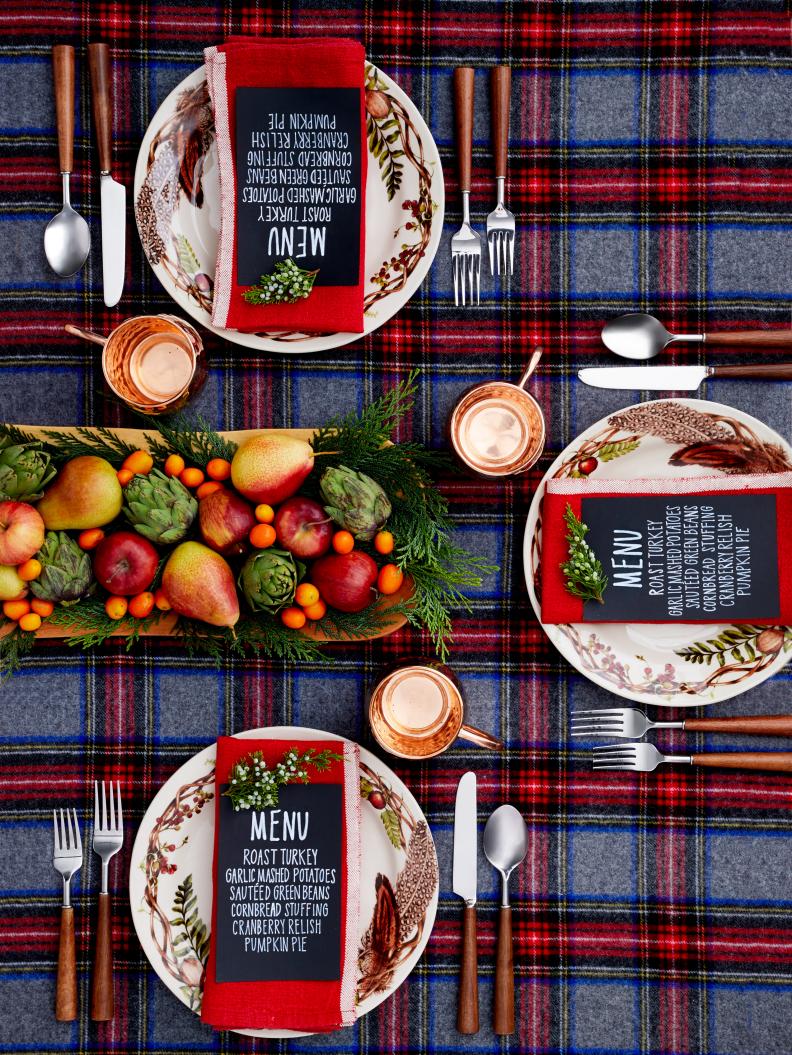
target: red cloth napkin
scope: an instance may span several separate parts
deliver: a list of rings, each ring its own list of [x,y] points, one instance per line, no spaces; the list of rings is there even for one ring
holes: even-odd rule
[[[542,504],[541,621],[548,624],[592,622],[701,623],[734,622],[784,624],[792,621],[792,473],[625,481],[614,480],[564,479],[548,481]],[[738,613],[736,618],[714,618],[704,610],[686,609],[676,617],[666,612],[665,617],[610,617],[606,614],[609,600],[619,593],[619,601],[636,590],[615,588],[616,577],[628,566],[630,571],[639,559],[644,562],[642,583],[648,581],[650,564],[653,560],[646,536],[630,556],[615,555],[612,545],[594,545],[590,534],[586,536],[610,581],[605,591],[606,606],[594,601],[585,603],[567,591],[561,566],[568,558],[567,528],[563,519],[567,504],[584,523],[588,522],[583,499],[654,498],[679,499],[680,518],[679,545],[681,575],[690,574],[694,594],[704,595],[706,588],[703,577],[705,559],[711,563],[712,555],[695,542],[691,542],[690,560],[686,560],[685,540],[698,536],[693,525],[689,534],[685,533],[684,507],[695,505],[693,498],[728,496],[772,496],[776,534],[754,540],[753,562],[767,571],[766,559],[777,568],[777,591],[770,590],[771,601],[764,589],[771,577],[764,573],[753,577],[750,600],[738,599],[740,606],[757,606],[753,615]],[[655,581],[668,592],[670,564]],[[741,517],[750,517],[751,510],[743,505],[733,523],[739,523]],[[719,552],[716,536],[714,555],[717,567]],[[762,528],[762,520],[753,527],[754,535]],[[728,551],[728,534],[724,548]]]
[[[247,332],[287,330],[322,333],[363,331],[363,291],[365,256],[365,198],[367,153],[366,120],[364,102],[364,48],[356,41],[332,37],[259,39],[250,37],[231,37],[224,45],[205,49],[207,80],[214,109],[221,192],[221,227],[216,266],[212,319],[213,325]],[[315,285],[308,297],[293,304],[248,305],[241,293],[249,285],[237,283],[237,199],[234,145],[236,141],[235,92],[239,88],[355,88],[360,93],[360,230],[348,234],[359,239],[359,263],[357,284],[342,286]]]
[[[201,1019],[217,1029],[257,1028],[286,1029],[314,1032],[327,1032],[354,1022],[357,1016],[355,997],[359,938],[360,862],[359,748],[347,740],[307,741],[221,737],[216,744],[214,890],[211,943],[204,983]],[[326,748],[343,755],[343,761],[331,761],[329,768],[323,772],[307,766],[311,785],[342,785],[341,801],[343,842],[341,853],[341,885],[340,972],[337,980],[325,981],[216,981],[217,894],[220,884],[217,872],[220,828],[221,789],[228,784],[234,763],[256,751],[261,751],[269,769],[274,768],[291,748],[322,750]],[[231,801],[225,797],[226,809]]]

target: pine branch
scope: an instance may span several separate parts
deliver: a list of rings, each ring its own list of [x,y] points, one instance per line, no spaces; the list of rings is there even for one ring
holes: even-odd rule
[[[123,642],[124,650],[128,652],[136,645],[143,633],[155,625],[162,616],[159,609],[143,619],[113,620],[107,615],[102,601],[89,598],[72,605],[58,605],[48,619],[48,624],[60,627],[66,631],[66,644],[70,647],[79,647],[86,650],[102,644],[110,638],[117,635],[119,643]],[[118,631],[123,628],[125,632],[124,636],[120,636]]]
[[[74,434],[65,433],[54,430],[46,430],[47,446],[54,459],[60,462],[83,456],[96,456],[104,458],[118,469],[128,455],[137,448],[120,439],[116,432],[105,427],[91,428],[79,427]]]
[[[42,443],[37,437],[25,432],[17,426],[9,423],[4,423],[0,425],[0,444],[7,440],[10,444],[21,445],[36,443]]]
[[[593,600],[603,603],[603,594],[608,585],[608,579],[601,564],[590,545],[584,540],[589,528],[575,514],[568,502],[564,514],[564,521],[568,530],[566,537],[569,547],[569,559],[559,566],[566,579],[565,587],[568,592],[584,601]]]
[[[219,668],[230,654],[242,659],[249,655],[261,655],[292,663],[318,662],[324,658],[320,649],[314,642],[269,616],[265,615],[260,618],[242,618],[233,629],[213,627],[199,621],[181,618],[176,625],[175,632],[182,641],[186,652],[191,658],[205,656]]]
[[[347,464],[346,459],[350,454],[358,458],[365,453],[375,453],[387,443],[400,421],[412,408],[417,388],[417,370],[412,370],[408,377],[367,407],[359,414],[353,411],[344,417],[334,419],[317,431],[311,441],[314,451],[338,451],[340,461]]]
[[[182,414],[176,414],[167,419],[162,418],[146,419],[149,426],[153,425],[162,437],[162,442],[151,437],[147,443],[154,458],[166,459],[172,453],[180,454],[188,463],[203,469],[212,458],[220,458],[231,461],[238,445],[219,435],[209,424],[207,420],[200,416],[192,417]]]
[[[29,654],[34,647],[36,639],[35,633],[21,630],[18,626],[14,626],[9,632],[0,637],[0,682],[5,681],[20,669],[23,658]],[[0,629],[4,629],[11,622],[5,619],[0,619]]]
[[[358,613],[346,613],[329,607],[324,617],[314,625],[332,640],[363,640],[375,636],[383,630],[398,613],[408,614],[405,605],[388,603],[389,598],[381,597],[375,602]]]

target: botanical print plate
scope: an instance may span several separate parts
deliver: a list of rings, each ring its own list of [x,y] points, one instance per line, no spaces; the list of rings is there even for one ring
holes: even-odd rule
[[[524,540],[524,565],[529,595],[537,617],[541,618],[539,571],[541,556],[541,503],[547,479],[591,476],[600,479],[669,478],[792,471],[792,449],[779,435],[758,420],[738,410],[702,399],[657,400],[629,407],[595,423],[564,450],[552,464],[536,491],[529,511]],[[781,626],[674,624],[542,624],[547,636],[570,663],[593,682],[626,699],[661,706],[697,706],[729,699],[763,682],[785,665],[792,642],[792,628]]]
[[[208,953],[212,898],[212,869],[214,838],[214,776],[215,744],[194,755],[171,776],[154,798],[141,823],[133,849],[130,871],[130,898],[133,921],[144,952],[162,981],[190,1009],[200,1014],[203,972]],[[439,882],[437,859],[431,831],[415,798],[394,773],[367,750],[360,748],[362,819],[361,923],[357,995],[360,1016],[369,1012],[395,991],[413,970],[430,937],[437,909]],[[328,739],[334,734],[301,727],[273,727],[237,733],[241,738]],[[302,1035],[292,1031],[239,1030],[250,1036],[283,1037]]]
[[[183,80],[159,107],[142,141],[136,166],[134,190],[136,220],[143,248],[155,274],[179,306],[200,323],[233,343],[264,351],[301,354],[337,348],[360,338],[359,333],[307,334],[293,332],[247,333],[211,327],[212,290],[220,222],[219,178],[212,113],[203,66]],[[432,135],[414,104],[398,86],[374,66],[365,65],[368,159],[366,194],[366,286],[364,290],[364,334],[370,333],[396,314],[414,294],[428,272],[440,241],[444,212],[444,187],[440,158]]]

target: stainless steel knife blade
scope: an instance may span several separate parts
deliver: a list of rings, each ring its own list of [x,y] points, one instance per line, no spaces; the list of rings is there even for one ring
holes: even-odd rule
[[[679,390],[695,391],[705,379],[712,373],[712,369],[704,366],[640,366],[638,367],[619,367],[585,368],[578,372],[579,379],[589,386],[608,389],[627,390],[674,391]]]
[[[477,896],[478,835],[477,816],[477,786],[475,773],[467,772],[462,776],[457,789],[455,808],[452,888],[454,893],[463,899],[467,905],[475,905]]]
[[[105,306],[112,307],[118,303],[123,292],[125,273],[126,194],[126,188],[115,180],[108,174],[103,173],[100,178],[101,194],[101,213],[103,292]]]

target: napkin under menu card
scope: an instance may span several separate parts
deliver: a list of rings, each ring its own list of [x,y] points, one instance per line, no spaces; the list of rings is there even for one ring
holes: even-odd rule
[[[543,623],[708,623],[790,624],[792,614],[792,471],[757,475],[698,476],[681,479],[594,480],[573,478],[548,481],[542,505],[541,607]],[[567,577],[560,568],[569,559],[568,527],[564,519],[568,509],[586,528],[585,538],[608,579],[601,600],[582,599],[569,592]]]
[[[365,257],[365,199],[367,154],[364,97],[364,50],[357,41],[334,38],[277,38],[231,37],[225,44],[205,50],[207,79],[214,112],[221,195],[221,226],[216,265],[212,317],[213,325],[248,332],[290,330],[312,333],[363,332],[363,289]]]
[[[221,737],[217,743],[212,933],[204,986],[202,1019],[217,1029],[262,1028],[327,1032],[355,1022],[360,888],[360,823],[359,748],[346,740],[298,741]],[[285,778],[277,789],[275,805],[263,807],[253,792],[233,798],[240,764],[248,774],[284,772]]]

